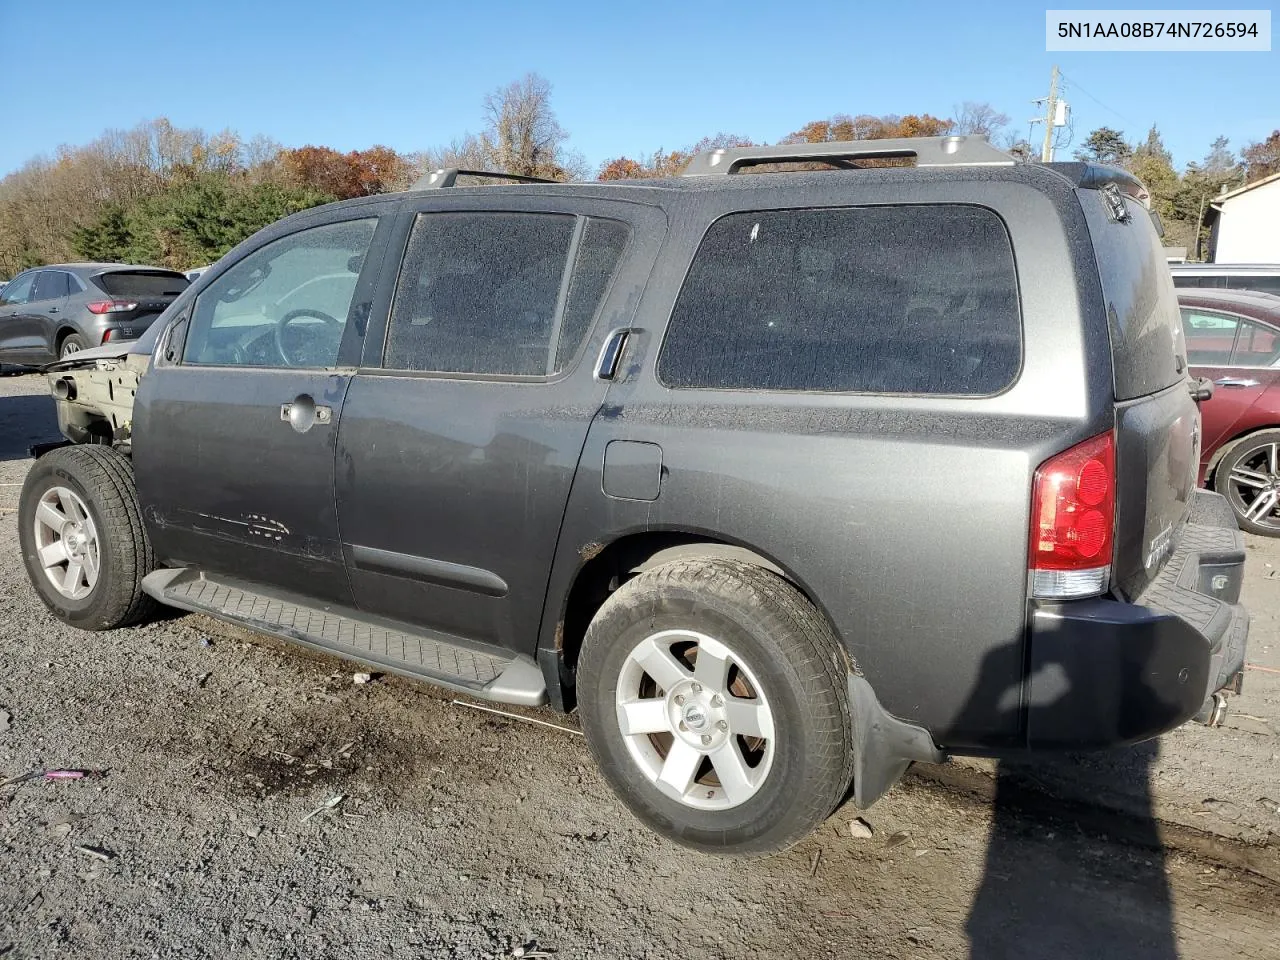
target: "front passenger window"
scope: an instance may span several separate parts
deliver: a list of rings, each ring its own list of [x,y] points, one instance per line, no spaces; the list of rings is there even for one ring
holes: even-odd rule
[[[322,368],[335,366],[359,276],[377,224],[376,217],[335,223],[306,229],[267,244],[245,257],[212,282],[197,299],[184,351],[184,364],[205,365]]]

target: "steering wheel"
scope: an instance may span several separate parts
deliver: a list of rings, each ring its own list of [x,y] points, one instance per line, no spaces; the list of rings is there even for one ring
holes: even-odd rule
[[[320,320],[328,331],[334,332],[340,342],[343,326],[339,320],[317,309],[311,308],[299,308],[286,313],[278,320],[274,329],[274,338],[276,349],[287,366],[307,366],[305,359],[292,355],[285,346],[285,331],[292,322],[303,317],[311,318]]]

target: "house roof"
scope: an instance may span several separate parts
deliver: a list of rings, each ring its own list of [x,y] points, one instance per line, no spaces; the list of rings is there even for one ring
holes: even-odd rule
[[[1244,185],[1217,197],[1211,202],[1211,206],[1216,207],[1220,210],[1220,205],[1225,201],[1270,183],[1280,181],[1280,172],[1277,172],[1261,179]]]

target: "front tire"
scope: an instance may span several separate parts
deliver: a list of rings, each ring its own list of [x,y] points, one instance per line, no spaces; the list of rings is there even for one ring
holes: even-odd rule
[[[154,568],[154,559],[137,502],[130,460],[108,446],[63,446],[38,459],[26,476],[19,506],[19,531],[21,548],[28,575],[41,599],[58,620],[85,630],[105,630],[142,621],[153,614],[157,604],[140,590],[141,580]]]
[[[852,726],[847,699],[847,665],[840,646],[825,619],[791,584],[767,570],[742,562],[716,559],[671,562],[639,575],[619,588],[599,610],[584,638],[578,669],[578,697],[587,743],[610,784],[635,815],[659,833],[683,845],[708,852],[745,856],[769,855],[795,844],[828,817],[844,797],[852,777]]]

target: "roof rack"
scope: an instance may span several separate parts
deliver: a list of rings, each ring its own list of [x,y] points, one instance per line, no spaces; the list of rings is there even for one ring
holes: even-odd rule
[[[420,178],[412,185],[411,190],[420,190],[452,187],[456,185],[456,181],[459,176],[469,176],[492,179],[509,180],[525,183],[560,183],[557,181],[538,177],[491,171],[483,171],[454,168],[444,168],[431,171]]]
[[[858,141],[785,144],[775,146],[719,148],[699,154],[691,160],[682,176],[700,176],[732,174],[745,167],[774,163],[820,161],[844,167],[859,168],[858,160],[914,158],[918,167],[1013,165],[1016,161],[1011,155],[992,146],[985,138],[977,136],[947,136],[943,137],[885,139]]]

